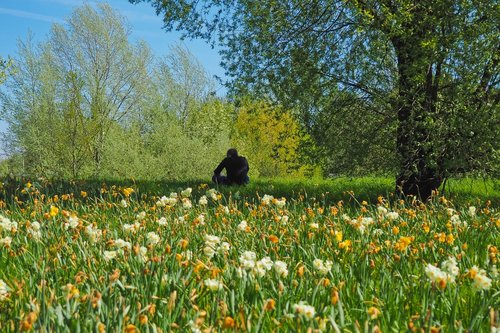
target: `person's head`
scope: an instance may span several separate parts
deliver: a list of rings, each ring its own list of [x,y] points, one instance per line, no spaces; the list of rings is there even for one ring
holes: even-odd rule
[[[227,152],[227,157],[231,158],[232,157],[237,157],[238,155],[237,150],[233,148],[230,148]]]

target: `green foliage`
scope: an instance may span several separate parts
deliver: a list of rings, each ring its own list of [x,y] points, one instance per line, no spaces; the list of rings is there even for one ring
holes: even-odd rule
[[[0,84],[1,84],[6,80],[7,76],[7,72],[12,63],[11,60],[12,59],[6,60],[4,60],[0,55]]]
[[[342,141],[326,140],[326,149],[338,155],[353,151],[361,170],[373,170],[372,158],[362,159],[368,149],[381,156],[388,156],[389,171],[397,169],[397,183],[406,194],[428,196],[444,177],[467,171],[498,173],[498,114],[499,92],[498,87],[499,49],[498,3],[492,0],[402,1],[258,1],[183,1],[131,0],[130,2],[150,2],[163,15],[166,29],[183,31],[188,37],[203,38],[222,47],[223,64],[232,79],[230,84],[234,93],[252,93],[256,96],[270,96],[286,107],[298,110],[303,123],[321,144],[318,138],[336,136],[336,132],[325,131],[322,121],[326,118],[335,126],[341,126],[354,133],[361,117],[366,130],[361,135],[379,134],[376,140],[354,140],[351,145],[373,146],[359,151],[351,148],[348,140]],[[350,95],[356,108],[345,107],[345,94]],[[481,133],[469,127],[486,128]],[[377,133],[381,125],[383,133]]]
[[[253,102],[246,100],[239,106],[232,139],[233,146],[237,148],[243,156],[247,156],[250,166],[250,175],[267,177],[293,175],[303,175],[313,168],[309,165],[305,165],[300,155],[300,146],[308,140],[308,136],[303,133],[299,124],[289,112],[284,111],[282,107],[272,105],[264,101]]]

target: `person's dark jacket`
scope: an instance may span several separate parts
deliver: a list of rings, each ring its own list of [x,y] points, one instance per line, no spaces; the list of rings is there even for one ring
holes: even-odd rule
[[[214,171],[214,175],[219,175],[223,169],[226,169],[227,176],[228,180],[232,183],[241,184],[245,183],[247,180],[247,175],[249,170],[249,166],[246,158],[242,156],[233,156],[231,157],[226,157],[217,167]]]

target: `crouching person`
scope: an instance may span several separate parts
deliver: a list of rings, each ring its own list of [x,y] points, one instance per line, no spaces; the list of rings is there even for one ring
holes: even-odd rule
[[[237,150],[232,148],[227,151],[227,155],[217,167],[214,171],[214,174],[212,178],[212,181],[217,184],[224,185],[243,185],[249,182],[248,172],[249,170],[249,166],[246,158],[238,155]],[[226,176],[220,174],[224,168],[226,171]]]

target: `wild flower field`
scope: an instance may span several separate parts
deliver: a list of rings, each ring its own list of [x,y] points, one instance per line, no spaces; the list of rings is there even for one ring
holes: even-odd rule
[[[500,215],[498,209],[487,200],[473,205],[456,206],[446,198],[438,196],[425,205],[416,201],[382,197],[372,203],[353,201],[326,202],[324,195],[279,197],[256,193],[252,196],[222,194],[206,185],[157,195],[143,194],[134,187],[102,186],[100,196],[90,196],[85,191],[46,196],[33,184],[27,182],[13,203],[0,202],[0,332],[203,332],[230,331],[267,332],[496,332],[500,330],[500,287],[496,265],[499,258]]]

